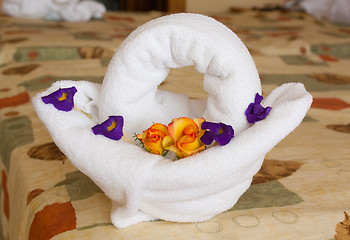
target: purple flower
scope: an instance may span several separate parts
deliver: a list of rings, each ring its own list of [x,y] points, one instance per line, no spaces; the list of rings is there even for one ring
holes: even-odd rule
[[[214,139],[219,145],[223,146],[229,143],[234,136],[234,131],[231,125],[227,125],[223,123],[218,123],[208,122],[206,121],[202,123],[201,128],[204,129],[208,129],[201,138],[202,142],[207,145],[211,144]]]
[[[102,135],[106,137],[114,140],[118,140],[122,138],[123,134],[123,130],[122,130],[124,122],[123,117],[121,116],[109,116],[107,120],[102,123],[92,127],[92,130],[95,135]]]
[[[271,107],[266,107],[265,109],[262,105],[261,107],[261,102],[263,99],[264,98],[257,93],[255,97],[254,103],[250,103],[248,107],[245,112],[245,114],[249,123],[253,124],[258,121],[265,119],[271,110]]]
[[[70,88],[60,88],[56,91],[46,96],[42,97],[43,102],[46,104],[53,104],[56,109],[67,112],[72,110],[74,106],[74,103],[73,98],[77,90],[74,86]]]

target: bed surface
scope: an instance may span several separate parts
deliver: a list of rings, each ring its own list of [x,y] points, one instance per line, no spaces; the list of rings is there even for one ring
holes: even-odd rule
[[[0,164],[1,177],[0,204],[0,239],[27,239],[31,240],[52,239],[251,239],[259,240],[276,239],[334,239],[337,224],[339,233],[349,223],[339,224],[344,218],[344,211],[350,212],[350,28],[318,20],[302,12],[286,12],[280,11],[265,12],[247,11],[212,16],[236,32],[251,52],[261,77],[263,92],[265,97],[276,87],[286,82],[302,82],[315,99],[312,106],[301,125],[267,154],[262,168],[253,180],[253,184],[233,208],[205,222],[180,224],[158,221],[142,223],[120,230],[111,225],[110,214],[111,202],[92,181],[75,168],[56,146],[34,111],[30,100],[35,94],[44,90],[57,80],[86,80],[101,83],[110,59],[122,41],[137,27],[145,22],[161,15],[157,12],[143,14],[106,12],[103,19],[82,23],[54,22],[39,20],[17,19],[2,15],[0,19]],[[183,92],[195,99],[206,98],[207,94],[202,87],[202,76],[192,66],[172,71],[159,88],[176,92]]]

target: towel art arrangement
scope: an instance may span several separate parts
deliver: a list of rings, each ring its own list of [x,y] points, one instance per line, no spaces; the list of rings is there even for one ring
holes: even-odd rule
[[[92,0],[25,0],[4,0],[2,8],[3,8],[3,12],[14,17],[38,19],[41,18],[49,20],[61,20],[74,22],[87,21],[93,18],[101,18],[106,9],[104,5],[96,1]]]
[[[261,84],[253,59],[244,45],[232,31],[212,18],[196,14],[174,14],[155,19],[139,27],[126,38],[113,57],[109,65],[102,84],[67,80],[54,83],[50,88],[34,97],[33,102],[36,111],[57,145],[78,169],[93,180],[112,201],[111,222],[120,229],[144,221],[159,219],[176,222],[193,222],[204,221],[232,207],[251,184],[252,178],[262,165],[265,154],[300,124],[311,104],[312,98],[301,83],[288,83],[276,88],[263,100],[261,96]],[[208,100],[191,100],[185,95],[156,89],[169,73],[170,68],[177,68],[192,65],[200,72],[204,74],[203,88],[209,93]],[[165,150],[174,152],[176,160],[162,156]],[[144,147],[140,147],[131,137],[135,134]]]

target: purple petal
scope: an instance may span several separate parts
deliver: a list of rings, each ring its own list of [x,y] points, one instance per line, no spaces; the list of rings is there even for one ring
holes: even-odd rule
[[[214,134],[212,132],[208,131],[206,131],[202,137],[199,139],[206,145],[210,145],[213,141],[214,140],[213,136]]]
[[[217,123],[210,122],[204,121],[201,126],[202,129],[208,129],[212,132],[216,134],[220,134],[219,133],[221,129],[221,125]]]
[[[255,105],[253,109],[252,113],[256,115],[260,114],[264,112],[264,107],[259,104],[260,105]]]
[[[254,104],[260,104],[263,99],[263,96],[262,96],[257,93],[255,96]]]
[[[42,97],[42,101],[46,104],[53,104],[56,109],[67,112],[72,110],[74,106],[74,102],[73,100],[74,96],[77,91],[78,90],[74,87],[70,87],[72,88],[60,88],[56,91],[46,96]],[[64,96],[63,100],[61,98]]]
[[[246,116],[250,114],[252,112],[254,105],[254,103],[250,103],[247,108],[245,112],[245,114]]]
[[[247,116],[247,121],[252,124],[254,124],[256,122],[256,118],[255,115],[249,114]]]
[[[266,110],[266,116],[269,114],[272,108],[273,107],[267,107]]]
[[[214,140],[221,145],[225,145],[231,141],[231,140],[234,136],[234,131],[232,127],[232,126],[224,124],[225,123],[220,123],[206,122],[207,121],[203,122],[201,128],[204,129],[208,129],[201,138],[202,142],[207,145],[211,144],[213,140]]]
[[[254,103],[250,103],[247,108],[245,112],[246,117],[248,122],[252,124],[253,124],[258,121],[265,119],[269,113],[271,109],[271,107],[267,107],[265,108],[260,104],[263,98],[262,96],[261,96],[257,93],[255,97]]]
[[[231,141],[232,137],[230,135],[226,133],[221,133],[223,134],[218,135],[215,139],[216,142],[222,146],[226,145],[227,144]]]
[[[223,132],[227,134],[232,138],[234,137],[234,130],[232,126],[231,125],[227,125],[223,123],[219,123],[222,125]]]
[[[61,102],[56,102],[52,103],[56,109],[63,111],[64,111],[68,112],[72,110],[74,106],[74,103],[69,101],[63,101]]]
[[[122,138],[123,134],[122,128],[123,128],[124,121],[122,116],[109,116],[107,120],[102,123],[92,127],[92,130],[95,135],[102,135],[106,137],[114,140],[118,140]]]

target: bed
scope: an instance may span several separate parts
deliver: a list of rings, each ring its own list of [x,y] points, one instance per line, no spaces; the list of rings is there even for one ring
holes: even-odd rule
[[[123,229],[114,228],[110,220],[111,202],[92,181],[73,166],[53,142],[51,137],[37,116],[31,103],[31,97],[46,89],[57,80],[85,80],[101,83],[110,59],[120,44],[137,26],[164,14],[159,12],[137,13],[107,12],[102,19],[81,23],[58,22],[12,18],[4,15],[0,15],[0,167],[1,175],[0,206],[0,239],[27,239],[31,240],[52,239],[252,239],[326,239],[349,239],[350,187],[350,27],[317,20],[304,12],[236,10],[230,13],[211,16],[235,31],[248,48],[254,59],[260,74],[264,96],[268,95],[274,88],[286,82],[302,82],[314,98],[312,106],[300,126],[267,154],[261,170],[255,175],[251,186],[231,209],[207,221],[198,223],[173,223],[162,221],[145,222]],[[203,76],[190,66],[173,70],[159,88],[172,91],[185,93],[193,99],[203,99],[207,97],[202,85]]]

